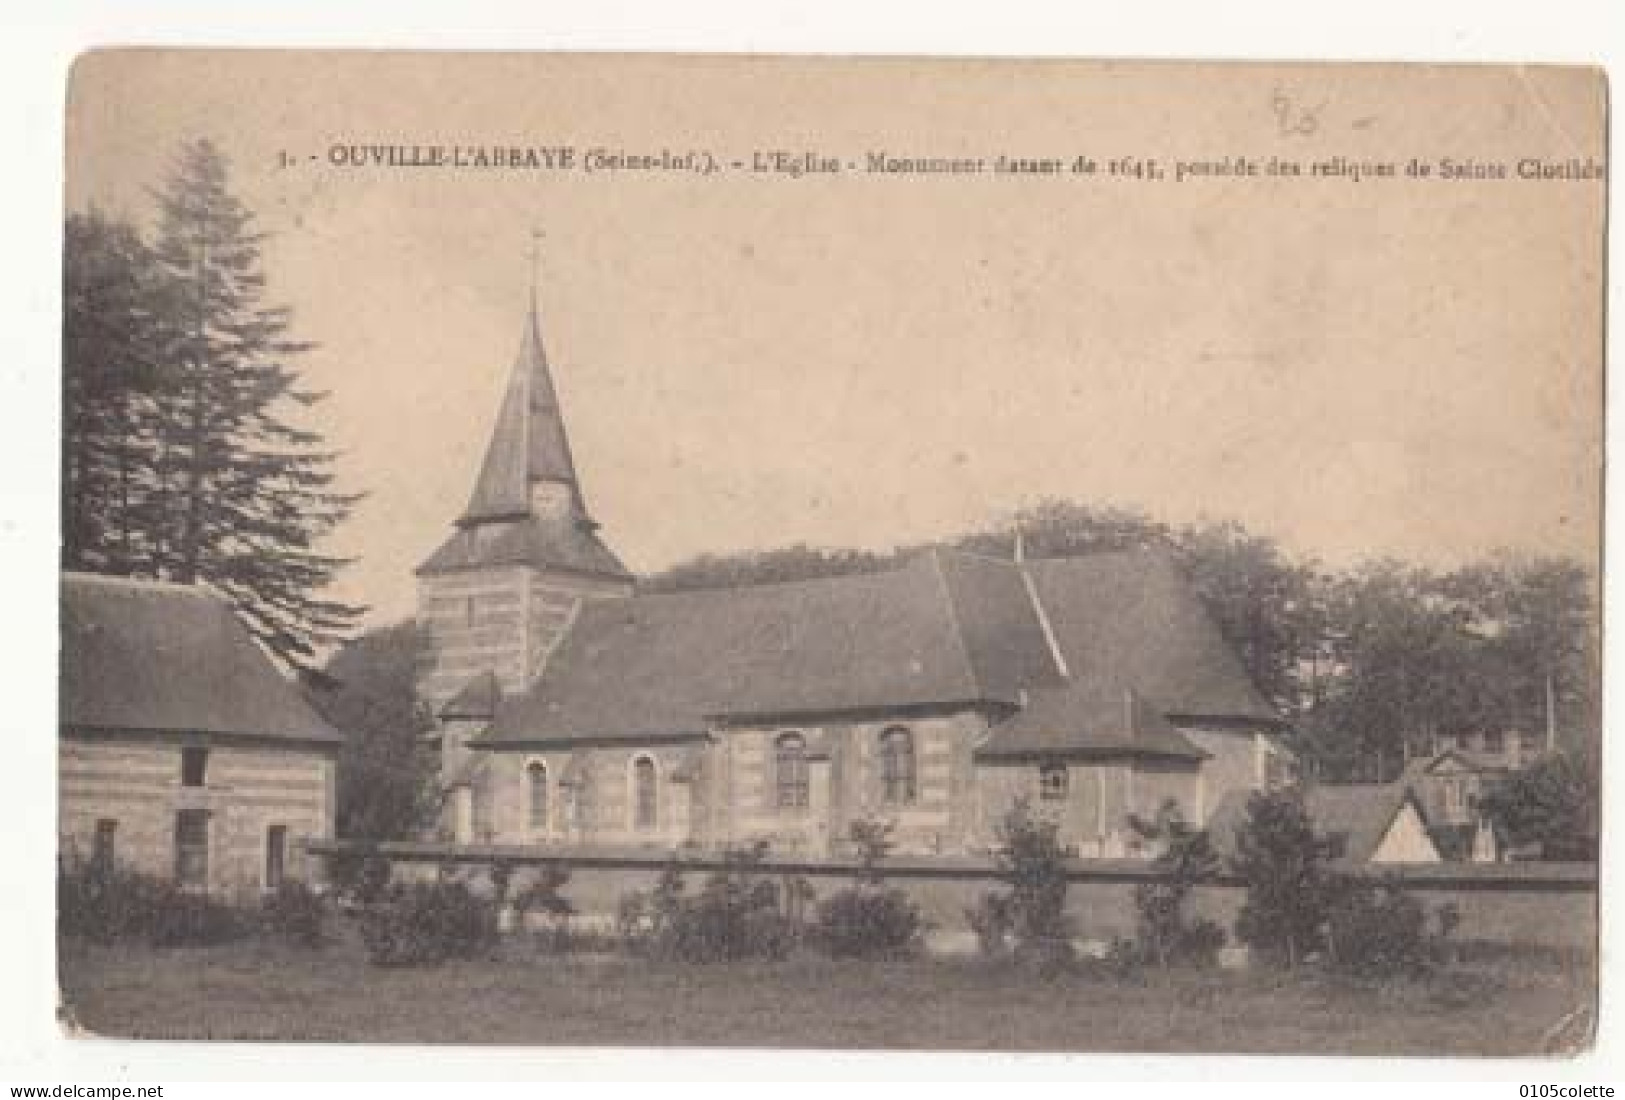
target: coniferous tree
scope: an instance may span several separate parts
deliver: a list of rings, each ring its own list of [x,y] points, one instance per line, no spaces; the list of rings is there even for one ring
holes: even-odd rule
[[[166,283],[153,255],[134,226],[93,212],[69,217],[65,227],[63,281],[64,328],[63,335],[62,567],[119,574],[137,572],[151,559],[160,488],[156,474],[162,368],[169,338],[166,322]]]
[[[316,433],[291,425],[286,414],[324,396],[300,388],[293,361],[311,346],[291,338],[289,310],[265,305],[259,248],[265,237],[253,228],[253,214],[229,191],[225,159],[211,142],[200,139],[184,146],[164,187],[158,192],[159,218],[154,252],[170,291],[169,308],[173,336],[162,391],[162,430],[154,466],[165,506],[150,564],[156,574],[184,582],[207,580],[233,599],[247,627],[263,644],[293,665],[306,666],[318,645],[342,638],[360,610],[320,595],[343,562],[315,549],[358,499],[333,489],[332,458]]]

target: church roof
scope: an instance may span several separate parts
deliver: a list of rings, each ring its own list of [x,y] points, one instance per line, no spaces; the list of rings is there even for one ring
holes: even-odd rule
[[[1050,755],[1148,755],[1197,761],[1209,755],[1179,732],[1159,711],[1132,689],[1106,683],[1092,682],[1055,689],[1041,689],[1031,693],[1024,707],[995,727],[988,743],[977,750],[977,757],[1026,759]]]
[[[335,742],[340,735],[311,708],[294,682],[281,674],[240,623],[227,600],[202,586],[66,572],[61,581],[61,659],[60,726],[72,730],[165,731],[240,735],[308,742]]]
[[[418,574],[434,574],[497,566],[528,564],[617,580],[630,579],[630,574],[616,555],[606,547],[594,530],[580,522],[547,520],[533,516],[457,528],[418,568]]]
[[[1017,564],[949,551],[931,551],[892,572],[771,585],[587,601],[539,680],[525,694],[504,701],[490,730],[478,740],[485,745],[706,733],[716,721],[926,706],[990,704],[1006,712],[1039,707],[1065,735],[1183,756],[1198,751],[1163,727],[1162,714],[1276,721],[1165,557],[1141,551]],[[1133,688],[1150,708],[1113,733],[1097,716],[1120,716],[1126,688]],[[1023,727],[1008,734],[1010,745],[1036,734]],[[1046,634],[1046,612],[1053,628],[1054,648]]]
[[[1074,678],[1081,683],[1107,683],[1131,687],[1170,718],[1226,718],[1263,723],[1279,723],[1279,716],[1259,694],[1237,656],[1190,585],[1170,551],[1154,548],[1029,561],[1026,567]]]
[[[520,347],[497,420],[469,502],[459,522],[466,525],[490,520],[528,516],[530,509],[530,486],[534,481],[551,480],[569,485],[577,515],[586,518],[577,483],[577,477],[556,393],[540,335],[538,315],[533,302],[525,324]]]
[[[558,400],[541,339],[538,316],[533,302],[524,326],[521,345],[471,497],[452,534],[418,567],[418,574],[435,574],[482,568],[523,564],[618,580],[630,580],[626,567],[599,537],[584,504]],[[532,486],[541,481],[563,485],[568,491],[569,507],[565,515],[536,515],[532,500]]]
[[[487,671],[473,678],[441,707],[439,717],[444,720],[466,720],[483,721],[493,718],[502,697],[500,682],[494,673]]]

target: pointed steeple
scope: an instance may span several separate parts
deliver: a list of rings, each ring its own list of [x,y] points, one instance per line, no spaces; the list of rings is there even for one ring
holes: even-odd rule
[[[624,566],[596,535],[598,525],[587,513],[541,335],[533,254],[530,303],[507,388],[467,506],[456,522],[457,531],[418,568],[423,575],[510,564],[526,564],[542,569],[561,570],[619,581],[631,579]]]
[[[584,506],[559,403],[541,337],[533,273],[530,304],[519,349],[499,414],[467,508],[458,522],[462,527],[494,520],[520,518],[533,514],[533,487],[540,482],[553,482],[567,489],[574,520],[592,525]]]

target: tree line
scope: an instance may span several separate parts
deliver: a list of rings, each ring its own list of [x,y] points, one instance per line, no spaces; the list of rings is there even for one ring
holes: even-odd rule
[[[330,453],[317,433],[297,424],[296,417],[323,397],[301,386],[296,362],[311,346],[292,337],[290,310],[267,303],[260,251],[266,235],[256,229],[252,212],[230,191],[226,159],[212,143],[202,139],[182,146],[154,200],[154,229],[92,211],[67,217],[63,271],[62,568],[212,585],[232,600],[245,624],[259,641],[293,667],[310,668],[322,647],[346,637],[362,610],[322,595],[344,561],[319,550],[322,540],[347,516],[358,497],[336,489]]]

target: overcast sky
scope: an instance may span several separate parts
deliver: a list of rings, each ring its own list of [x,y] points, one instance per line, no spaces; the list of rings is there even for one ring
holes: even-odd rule
[[[209,135],[228,153],[235,187],[273,236],[265,251],[272,300],[293,306],[298,335],[320,344],[303,362],[308,383],[332,393],[314,420],[339,450],[344,486],[370,493],[334,547],[359,558],[340,594],[373,605],[375,622],[411,613],[414,567],[443,537],[465,502],[518,343],[527,294],[529,229],[546,231],[540,288],[544,333],[589,505],[631,568],[651,571],[698,552],[803,542],[881,547],[986,524],[1044,496],[1142,506],[1161,518],[1230,517],[1337,564],[1384,553],[1446,565],[1500,546],[1596,556],[1600,449],[1601,183],[1209,180],[1184,184],[1078,179],[715,176],[350,169],[324,163],[333,143],[560,144],[645,150],[703,148],[747,162],[756,150],[822,151],[860,163],[871,149],[898,155],[1112,157],[1405,160],[1601,159],[1602,86],[1588,74],[1547,70],[1008,65],[581,58],[102,54],[79,64],[70,108],[68,203],[142,219],[179,141]]]

